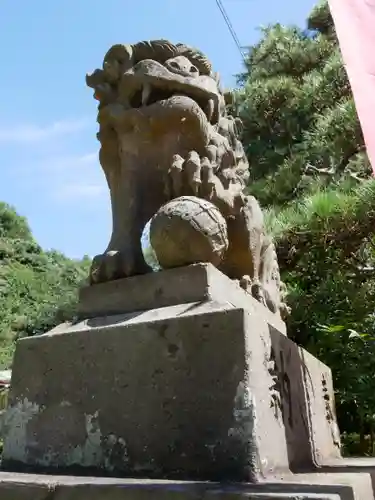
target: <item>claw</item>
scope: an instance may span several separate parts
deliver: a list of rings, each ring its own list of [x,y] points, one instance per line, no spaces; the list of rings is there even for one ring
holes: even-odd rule
[[[221,166],[223,170],[228,169],[226,168],[231,168],[236,164],[236,160],[235,155],[233,149],[229,147],[228,149],[224,150],[221,160]]]
[[[188,156],[185,163],[185,170],[187,177],[187,181],[195,196],[197,196],[201,185],[201,164],[199,156],[195,151],[191,151]]]
[[[251,285],[251,294],[257,301],[261,303],[267,307],[267,304],[262,285],[257,281],[253,281]]]
[[[214,112],[214,107],[215,107],[213,99],[209,99],[209,100],[204,110],[206,115],[209,122],[211,122]]]
[[[93,258],[93,260],[91,265],[90,274],[90,283],[93,284],[99,283],[101,280],[103,256],[102,255],[98,255]]]
[[[217,158],[217,146],[213,144],[210,144],[207,148],[207,157],[211,164],[216,166]]]
[[[182,187],[182,168],[184,161],[180,155],[177,154],[173,156],[172,165],[169,172],[172,180],[172,184],[173,194],[177,197],[181,195]]]
[[[211,199],[213,195],[215,184],[215,178],[212,165],[207,157],[203,158],[201,163],[202,177],[202,193],[205,198]]]
[[[246,291],[250,291],[248,290],[251,289],[252,282],[250,276],[246,275],[239,280],[239,284],[242,289]]]

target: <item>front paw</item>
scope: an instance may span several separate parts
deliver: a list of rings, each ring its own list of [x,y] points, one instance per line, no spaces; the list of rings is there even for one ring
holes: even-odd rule
[[[258,301],[264,305],[267,306],[266,296],[266,292],[264,288],[258,280],[254,280],[249,277],[251,276],[245,275],[239,280],[239,284],[242,289],[246,291],[251,295]]]
[[[93,284],[101,283],[118,279],[133,275],[133,268],[131,259],[126,257],[123,252],[114,250],[95,256],[93,260],[90,271],[90,283]]]
[[[168,172],[165,186],[167,195],[169,199],[176,198],[185,195],[191,195],[200,197],[210,200],[212,197],[215,185],[214,164],[208,157],[200,157],[196,151],[191,151],[184,160],[179,154],[173,155],[171,166]]]

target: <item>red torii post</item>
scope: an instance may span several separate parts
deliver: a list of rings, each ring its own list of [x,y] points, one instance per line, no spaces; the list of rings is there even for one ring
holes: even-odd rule
[[[329,3],[346,69],[352,89],[358,115],[362,129],[369,159],[375,176],[375,0],[329,0]]]

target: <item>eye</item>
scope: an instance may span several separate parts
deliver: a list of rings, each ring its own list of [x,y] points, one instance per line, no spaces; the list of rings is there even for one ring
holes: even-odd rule
[[[190,69],[190,72],[193,73],[197,73],[199,72],[197,67],[193,65],[192,65]]]
[[[175,61],[170,61],[169,64],[170,67],[177,69],[179,69],[179,64]]]

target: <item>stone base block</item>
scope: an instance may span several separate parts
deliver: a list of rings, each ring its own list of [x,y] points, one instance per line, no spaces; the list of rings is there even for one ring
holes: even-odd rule
[[[201,303],[210,301],[227,302],[262,316],[266,321],[280,332],[286,334],[285,324],[278,315],[272,313],[260,303],[255,300],[235,282],[231,280],[211,264],[197,264],[113,281],[90,286],[83,286],[79,292],[79,302],[78,313],[81,320],[94,317],[155,309],[172,305],[185,304],[197,302]]]
[[[63,325],[42,336],[23,339],[17,345],[13,368],[12,387],[4,423],[4,463],[8,468],[15,465],[72,470],[82,469],[119,475],[192,479],[253,481],[283,471],[310,468],[318,461],[339,456],[339,450],[332,437],[325,388],[331,389],[330,370],[296,346],[293,342],[268,324],[262,316],[226,303],[207,302],[202,304],[186,304],[137,313],[85,320],[73,325]],[[323,388],[321,376],[324,371],[328,383]]]
[[[374,496],[370,482],[367,474],[354,474],[338,475],[330,474],[306,475],[293,479],[286,477],[282,480],[277,480],[255,485],[249,484],[237,484],[227,485],[215,483],[163,481],[105,478],[51,476],[47,475],[15,474],[0,473],[0,500],[44,500],[48,499],[59,500],[170,500],[324,500],[373,500]]]
[[[259,318],[231,305],[210,303],[167,307],[141,313],[90,319],[77,324],[58,328],[45,335],[21,340],[17,346],[13,368],[12,388],[4,425],[4,462],[51,468],[86,468],[92,471],[161,478],[251,480],[270,471],[289,470],[288,452],[282,416],[272,409],[269,388],[273,383],[265,357],[270,339],[267,324]]]

